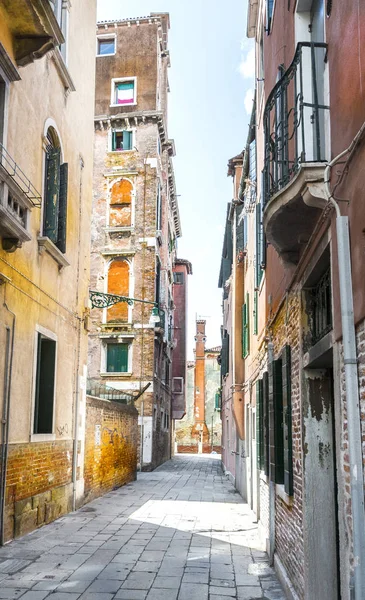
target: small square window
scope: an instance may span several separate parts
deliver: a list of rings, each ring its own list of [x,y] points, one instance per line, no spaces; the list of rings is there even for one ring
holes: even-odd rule
[[[129,80],[113,80],[112,99],[112,105],[131,105],[135,104],[135,79]]]
[[[180,272],[174,272],[173,276],[175,285],[176,284],[183,284],[184,282],[184,273]]]
[[[132,150],[133,146],[133,133],[130,131],[112,131],[112,151],[119,151]]]
[[[98,56],[109,55],[115,54],[115,38],[106,39],[100,38],[98,40]]]
[[[110,373],[117,373],[128,372],[128,364],[129,344],[123,343],[107,343],[107,359],[106,361],[107,365],[106,371]]]

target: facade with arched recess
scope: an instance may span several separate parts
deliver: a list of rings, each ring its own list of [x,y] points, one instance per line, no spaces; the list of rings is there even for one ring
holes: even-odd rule
[[[172,370],[174,339],[173,267],[176,255],[177,240],[181,233],[172,159],[175,153],[173,140],[169,139],[167,131],[167,110],[169,53],[167,44],[169,25],[169,14],[155,14],[136,20],[102,22],[97,32],[94,188],[91,266],[91,290],[142,300],[131,304],[120,302],[111,307],[92,311],[92,321],[89,339],[89,376],[110,387],[136,395],[148,385],[147,389],[135,403],[139,413],[139,461],[142,469],[153,469],[171,456]],[[160,323],[149,323],[153,302],[159,307]],[[136,56],[134,71],[130,71],[130,58]]]

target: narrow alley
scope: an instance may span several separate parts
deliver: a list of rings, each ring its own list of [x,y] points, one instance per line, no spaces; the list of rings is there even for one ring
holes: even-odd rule
[[[179,455],[152,472],[139,474],[137,481],[97,499],[80,509],[0,549],[0,598],[30,600],[87,600],[209,600],[229,599],[246,600],[260,598],[268,600],[284,600],[284,595],[258,539],[257,527],[247,506],[223,474],[219,456],[195,456]]]

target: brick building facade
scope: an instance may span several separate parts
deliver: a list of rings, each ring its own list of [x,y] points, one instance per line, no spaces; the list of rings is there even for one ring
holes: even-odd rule
[[[171,390],[173,339],[173,266],[176,253],[176,242],[181,233],[172,159],[175,153],[174,143],[167,135],[167,109],[169,53],[168,46],[169,15],[162,13],[143,18],[99,23],[97,31],[94,186],[91,264],[91,289],[98,292],[135,298],[144,302],[118,303],[109,308],[93,310],[89,344],[89,376],[117,389],[132,393],[149,386],[136,403],[139,414],[140,440],[138,444],[139,461],[142,469],[151,469],[168,459],[171,451]],[[160,323],[149,323],[153,302],[159,307]]]
[[[84,489],[83,466],[87,348],[87,332],[85,328],[88,300],[93,152],[94,61],[96,12],[96,1],[82,0],[76,3],[20,0],[16,2],[2,2],[0,8],[0,367],[1,392],[0,513],[0,544],[51,521],[81,503]]]
[[[238,440],[233,468],[236,485],[255,511],[271,558],[291,599],[362,599],[365,594],[365,529],[363,475],[365,461],[363,361],[365,308],[361,269],[365,212],[363,206],[364,173],[360,166],[364,158],[364,106],[362,94],[365,72],[361,62],[361,41],[364,37],[365,13],[361,3],[350,7],[321,0],[290,2],[284,6],[276,2],[259,3],[249,0],[247,35],[255,39],[257,84],[251,124],[244,152],[241,184],[228,211],[222,266],[227,268],[221,283],[227,300],[226,333],[233,335],[240,330],[244,367],[242,379],[234,378],[234,344],[230,339],[222,365],[223,384],[243,393],[245,409],[240,424],[243,429],[242,440]],[[242,262],[244,271],[239,300],[234,298],[234,276]],[[236,244],[241,234],[248,237],[242,256]],[[238,214],[243,211],[244,231],[238,231]],[[346,264],[347,229],[350,233],[349,259]],[[253,188],[256,219],[249,207]],[[240,310],[241,316],[233,327],[232,318]],[[260,177],[252,178],[251,161]],[[256,145],[255,157],[250,153],[253,139]]]

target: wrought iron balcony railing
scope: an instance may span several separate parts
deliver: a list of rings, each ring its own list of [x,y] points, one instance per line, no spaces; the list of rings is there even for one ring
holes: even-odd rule
[[[264,113],[265,151],[264,182],[264,204],[266,205],[270,198],[288,184],[298,171],[301,164],[311,162],[326,162],[325,129],[325,116],[330,107],[324,104],[324,69],[327,45],[323,43],[300,42],[297,47],[293,61],[272,90],[267,100]]]
[[[33,206],[41,206],[41,194],[39,193],[25,174],[20,168],[3,145],[0,142],[0,170],[3,169],[16,185],[20,192],[26,196]]]

